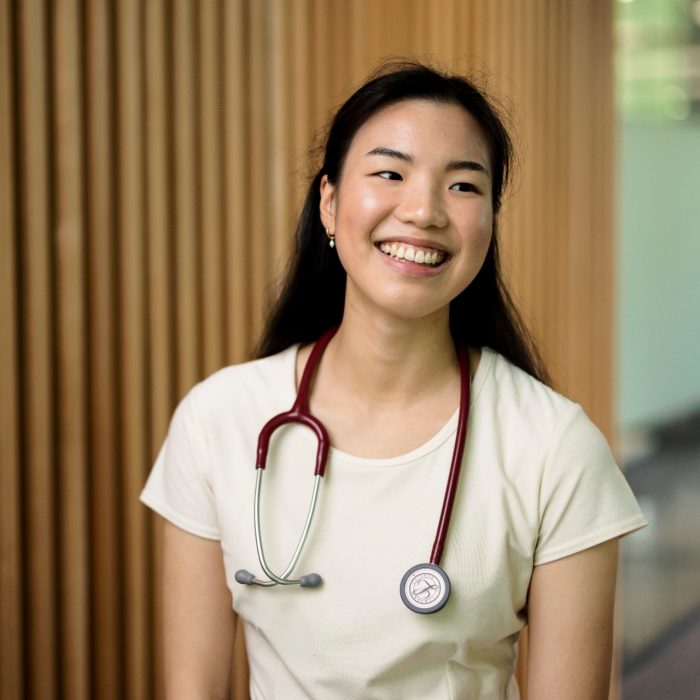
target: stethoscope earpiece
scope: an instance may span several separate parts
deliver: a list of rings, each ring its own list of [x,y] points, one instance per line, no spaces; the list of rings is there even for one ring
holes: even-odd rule
[[[239,583],[245,585],[251,585],[251,584],[267,586],[274,585],[274,581],[271,582],[259,581],[255,578],[254,574],[244,569],[240,569],[235,572],[235,580]],[[311,573],[300,577],[297,581],[285,581],[282,583],[298,583],[301,587],[308,588],[315,588],[320,586],[323,581],[321,576],[316,573]]]
[[[320,575],[316,573],[312,573],[310,574],[301,576],[299,580],[301,587],[315,588],[321,585],[322,579]]]
[[[242,569],[238,569],[235,574],[235,579],[238,583],[242,584],[247,585],[252,583],[255,577],[250,571]]]

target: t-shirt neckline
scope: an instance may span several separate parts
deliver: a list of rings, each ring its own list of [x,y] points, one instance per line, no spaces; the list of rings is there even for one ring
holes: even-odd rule
[[[420,460],[438,448],[456,432],[459,411],[457,408],[449,419],[434,435],[421,445],[406,453],[386,458],[370,458],[357,456],[334,447],[330,445],[329,456],[330,460],[371,468],[399,466]],[[491,369],[496,353],[488,347],[482,347],[480,360],[472,380],[470,407],[470,421],[476,403],[482,388]],[[286,378],[286,393],[288,397],[289,407],[291,407],[296,397],[296,366],[298,351],[302,344],[298,343],[289,348],[285,372]]]

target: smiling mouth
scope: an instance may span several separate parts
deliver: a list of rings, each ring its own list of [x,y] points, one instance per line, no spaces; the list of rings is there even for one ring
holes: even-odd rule
[[[382,242],[377,245],[378,249],[383,253],[388,256],[398,260],[403,260],[430,267],[437,267],[444,263],[450,256],[443,251],[427,248],[411,246],[404,243],[386,241]]]

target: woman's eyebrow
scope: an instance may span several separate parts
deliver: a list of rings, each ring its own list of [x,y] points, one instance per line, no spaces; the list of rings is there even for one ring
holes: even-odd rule
[[[462,170],[466,170],[484,173],[485,175],[490,176],[488,169],[482,164],[476,161],[466,160],[454,160],[447,164],[446,171]]]
[[[400,151],[391,148],[385,147],[376,147],[367,153],[366,156],[370,156],[375,155],[393,157],[408,162],[413,162],[413,158],[409,155]]]
[[[488,176],[490,176],[488,169],[482,164],[476,161],[468,160],[455,160],[449,162],[445,169],[448,172],[458,170],[466,170],[483,173]],[[380,146],[369,151],[365,156],[372,156],[376,155],[396,158],[409,163],[413,163],[413,157],[410,155],[395,149]]]

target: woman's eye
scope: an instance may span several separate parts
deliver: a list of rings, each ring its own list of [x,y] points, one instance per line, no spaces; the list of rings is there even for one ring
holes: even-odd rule
[[[400,180],[402,179],[401,175],[393,171],[381,171],[375,174],[384,179],[391,180]]]
[[[461,192],[472,192],[479,193],[479,190],[473,183],[460,182],[452,185],[449,189]]]

